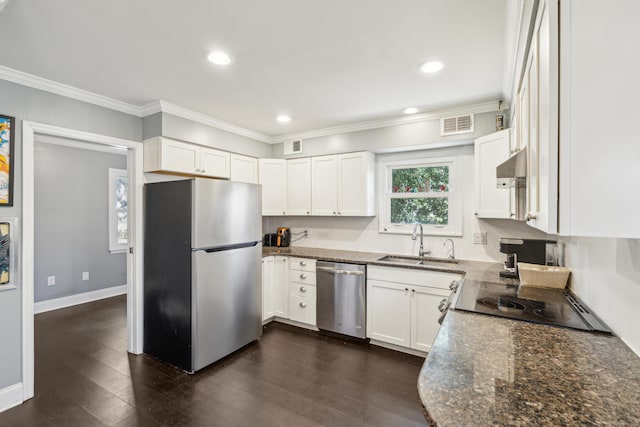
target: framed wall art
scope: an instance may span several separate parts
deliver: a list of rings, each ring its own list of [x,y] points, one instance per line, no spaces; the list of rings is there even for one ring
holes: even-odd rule
[[[14,159],[15,121],[15,117],[6,116],[0,114],[0,206],[13,206],[13,191]]]
[[[0,217],[0,291],[15,288],[16,256],[16,250],[15,239],[18,234],[16,217]]]

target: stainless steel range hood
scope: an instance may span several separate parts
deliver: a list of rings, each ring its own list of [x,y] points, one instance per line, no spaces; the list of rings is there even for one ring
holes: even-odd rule
[[[512,202],[512,217],[517,220],[524,220],[526,208],[526,190],[527,168],[527,149],[525,148],[518,151],[505,161],[496,167],[497,188],[515,188],[515,198]]]
[[[500,184],[500,180],[522,180],[526,179],[527,173],[527,149],[525,148],[518,151],[505,161],[496,167],[496,176]]]

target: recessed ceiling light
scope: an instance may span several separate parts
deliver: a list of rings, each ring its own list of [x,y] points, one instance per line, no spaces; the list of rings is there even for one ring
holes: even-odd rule
[[[419,70],[425,73],[434,73],[439,71],[443,69],[443,63],[438,61],[430,61],[424,63],[419,66]]]
[[[225,52],[215,51],[217,52],[213,52],[208,55],[208,60],[213,63],[217,65],[227,65],[231,64],[232,61],[228,54],[224,53]]]
[[[287,123],[291,121],[291,119],[289,116],[285,115],[279,115],[276,119],[278,122],[283,123]]]
[[[1,13],[5,6],[7,6],[9,4],[9,0],[0,0],[0,11]]]
[[[409,115],[417,113],[419,111],[418,108],[414,107],[408,107],[403,110],[403,113]]]

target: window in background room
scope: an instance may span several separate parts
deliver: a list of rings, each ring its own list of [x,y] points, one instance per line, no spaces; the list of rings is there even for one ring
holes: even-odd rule
[[[458,158],[432,158],[415,160],[382,162],[385,173],[385,184],[380,199],[382,203],[380,207],[380,231],[392,233],[411,233],[414,223],[418,222],[424,225],[425,234],[440,235],[462,235],[462,209],[460,191],[455,187],[458,181]]]
[[[114,253],[126,252],[128,245],[128,211],[127,188],[127,170],[115,169],[109,168],[109,252]]]

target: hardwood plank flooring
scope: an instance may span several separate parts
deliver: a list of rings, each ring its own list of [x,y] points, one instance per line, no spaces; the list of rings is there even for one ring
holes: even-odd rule
[[[422,414],[416,388],[417,375],[424,359],[369,345],[349,342],[276,322],[265,326],[261,339],[198,373],[190,375],[145,355],[131,355],[126,352],[126,296],[120,296],[41,314],[35,316],[35,397],[24,404],[0,414],[0,426],[284,426],[288,427],[323,426],[427,426]]]

